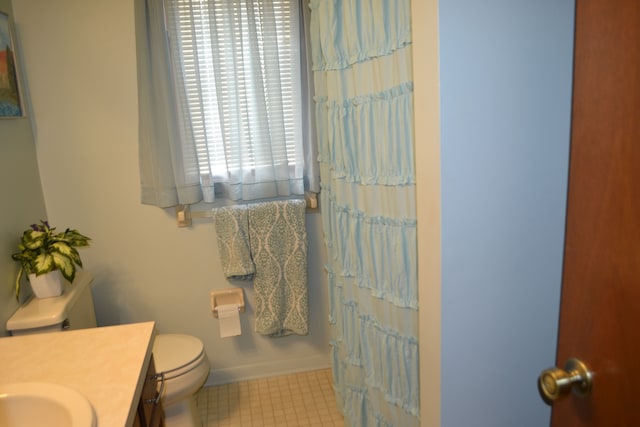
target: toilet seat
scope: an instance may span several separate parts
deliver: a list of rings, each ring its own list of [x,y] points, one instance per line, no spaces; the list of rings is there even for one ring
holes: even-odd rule
[[[165,380],[175,378],[185,374],[198,367],[206,356],[204,351],[204,347],[202,343],[199,339],[192,336],[179,334],[158,334],[155,338],[153,346],[153,350],[156,372],[164,375]]]

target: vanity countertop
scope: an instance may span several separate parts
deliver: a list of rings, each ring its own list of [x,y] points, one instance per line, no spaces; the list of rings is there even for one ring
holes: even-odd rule
[[[124,426],[132,426],[151,356],[155,326],[154,322],[140,323],[39,334],[0,338],[0,354],[2,358],[0,365],[0,382],[6,383],[21,382],[46,382],[64,385],[72,388],[84,395],[91,403],[95,411],[99,427]]]

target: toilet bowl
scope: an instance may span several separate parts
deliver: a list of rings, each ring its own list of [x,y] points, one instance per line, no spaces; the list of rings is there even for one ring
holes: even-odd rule
[[[162,402],[165,414],[165,427],[185,427],[202,426],[195,402],[195,394],[205,382],[209,373],[209,362],[204,350],[203,343],[197,338],[188,335],[172,334],[156,334],[153,346],[153,352],[156,371],[165,381],[163,391]],[[79,329],[97,327],[91,288],[92,277],[87,271],[79,271],[72,286],[67,286],[62,296],[41,299],[33,298],[24,303],[7,321],[6,328],[12,335],[22,335],[60,331],[70,329]]]
[[[195,394],[202,386],[208,377],[210,365],[201,341],[193,336],[177,334],[158,334],[155,339],[153,346],[153,350],[156,372],[164,382],[162,400],[165,416],[165,423],[167,427],[188,427],[201,426],[200,416],[197,409]]]

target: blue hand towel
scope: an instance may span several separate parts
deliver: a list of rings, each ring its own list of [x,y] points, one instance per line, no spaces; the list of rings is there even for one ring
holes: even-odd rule
[[[248,217],[247,207],[244,205],[219,208],[214,210],[214,220],[219,250],[224,274],[228,279],[237,279],[248,280],[252,278],[255,272],[254,264],[251,257],[249,240]]]
[[[287,200],[253,204],[248,206],[250,244],[251,256],[255,265],[254,288],[256,299],[256,332],[263,335],[278,336],[293,334],[308,335],[307,251],[307,237],[305,221],[306,205],[304,200]]]

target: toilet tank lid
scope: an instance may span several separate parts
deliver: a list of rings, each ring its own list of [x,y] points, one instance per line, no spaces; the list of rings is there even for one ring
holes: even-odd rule
[[[67,318],[69,310],[75,302],[83,289],[91,283],[93,279],[90,273],[82,271],[78,271],[76,275],[73,285],[65,284],[64,292],[61,296],[46,298],[31,298],[18,308],[16,312],[6,321],[6,328],[9,332],[48,327],[60,324]]]

